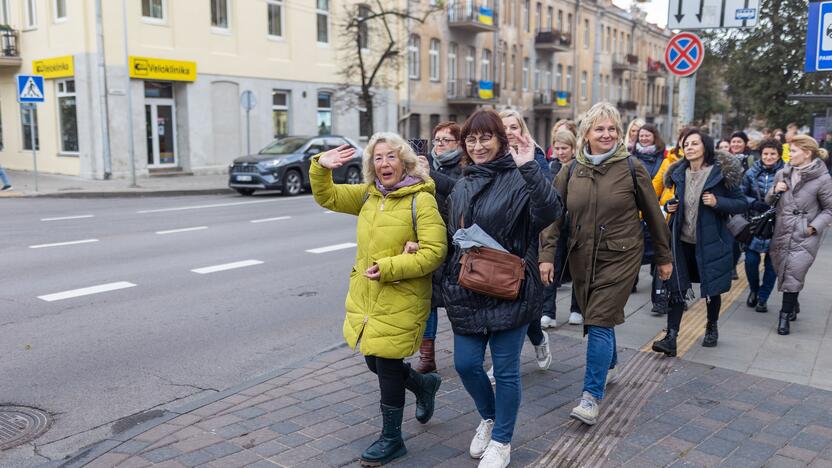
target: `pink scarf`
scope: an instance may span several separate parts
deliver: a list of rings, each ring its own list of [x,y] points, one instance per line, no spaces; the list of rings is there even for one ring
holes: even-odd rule
[[[420,178],[414,176],[408,175],[406,177],[389,189],[383,186],[380,181],[376,177],[375,182],[376,187],[385,197],[391,193],[401,188],[415,185],[424,181]]]

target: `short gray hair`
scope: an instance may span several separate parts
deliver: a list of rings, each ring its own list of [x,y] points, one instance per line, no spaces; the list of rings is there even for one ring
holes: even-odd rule
[[[587,143],[586,137],[592,127],[599,121],[603,119],[610,119],[616,127],[619,136],[618,141],[619,144],[623,143],[624,134],[620,114],[615,106],[608,102],[603,101],[595,104],[584,114],[580,118],[578,133],[578,146],[575,151],[581,151],[586,147]]]

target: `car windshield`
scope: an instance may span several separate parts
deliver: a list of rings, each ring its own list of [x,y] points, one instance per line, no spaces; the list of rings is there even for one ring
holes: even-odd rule
[[[288,137],[286,138],[280,139],[273,142],[259,152],[259,154],[288,154],[296,152],[299,149],[306,143],[308,139],[304,137]]]

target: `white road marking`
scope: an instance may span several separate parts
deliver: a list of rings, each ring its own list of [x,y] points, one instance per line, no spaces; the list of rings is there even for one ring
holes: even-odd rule
[[[71,290],[46,295],[38,296],[38,298],[44,301],[51,302],[66,299],[89,295],[112,291],[128,288],[135,287],[136,284],[125,282],[114,282],[90,287]]]
[[[79,215],[77,216],[56,217],[50,218],[42,218],[41,221],[51,221],[70,220],[77,219],[92,218],[96,216],[94,215]]]
[[[358,245],[354,243],[342,243],[340,244],[332,245],[313,249],[305,250],[309,253],[318,254],[330,252],[345,249],[352,248]]]
[[[301,200],[305,198],[274,198],[241,202],[226,203],[177,207],[158,209],[137,211],[137,214],[157,213],[166,212],[190,210],[213,208],[221,207],[236,206],[251,204],[267,203],[291,200]]]
[[[208,226],[198,226],[194,227],[175,229],[171,230],[157,231],[156,234],[161,235],[177,233],[195,231],[208,229]]]
[[[262,223],[267,222],[284,220],[291,219],[291,216],[283,216],[279,217],[270,218],[251,220],[250,223]]]
[[[194,269],[190,271],[200,274],[206,274],[223,271],[240,268],[258,265],[264,263],[263,261],[255,260],[246,260],[242,261],[224,264],[205,267]]]
[[[72,241],[57,243],[44,244],[34,245],[29,246],[30,249],[34,249],[54,247],[73,245],[91,243],[99,242],[99,239],[83,239],[85,240]]]

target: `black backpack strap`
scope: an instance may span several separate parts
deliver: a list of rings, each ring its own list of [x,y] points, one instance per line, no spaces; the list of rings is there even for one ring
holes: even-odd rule
[[[418,194],[414,194],[411,199],[411,204],[412,224],[414,233],[416,237],[416,241],[418,242],[417,219],[416,198]]]
[[[362,203],[361,201],[362,206],[365,204],[369,197],[369,191],[366,191],[362,198]]]
[[[632,179],[633,187],[634,198],[636,202],[637,208],[639,207],[638,200],[638,188],[635,170],[632,160],[632,156],[628,156],[626,159]]]

